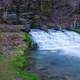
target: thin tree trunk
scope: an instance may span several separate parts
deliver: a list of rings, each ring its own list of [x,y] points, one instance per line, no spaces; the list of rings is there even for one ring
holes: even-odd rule
[[[16,23],[19,24],[20,20],[20,0],[18,0],[16,3],[16,17],[17,15],[16,19]]]
[[[77,17],[75,14],[74,19],[74,25],[73,23],[74,29],[76,27]]]
[[[5,8],[3,15],[3,20],[6,21],[7,20],[7,16],[8,12],[7,13],[7,8]]]

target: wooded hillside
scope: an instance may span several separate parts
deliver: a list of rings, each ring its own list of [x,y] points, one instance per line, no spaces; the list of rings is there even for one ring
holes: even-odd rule
[[[73,26],[77,24],[78,25],[80,25],[79,23],[80,17],[80,0],[10,0],[4,1],[6,0],[1,0],[0,3],[0,16],[1,20],[0,22],[2,23],[6,22],[4,23],[13,24],[11,23],[16,24],[22,23],[20,24],[25,24],[26,21],[32,23],[39,23],[37,24],[41,25],[49,23],[48,25],[51,25],[51,23],[53,27],[53,25],[58,26]],[[37,16],[37,17],[35,16],[36,14]]]

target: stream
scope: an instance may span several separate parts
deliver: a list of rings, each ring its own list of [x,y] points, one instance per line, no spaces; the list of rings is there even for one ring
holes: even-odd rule
[[[28,69],[27,67],[27,71],[35,73],[38,75],[40,80],[80,80],[80,40],[79,42],[80,38],[80,35],[74,32],[70,31],[66,31],[62,32],[60,31],[56,32],[52,30],[49,30],[49,33],[47,33],[43,31],[37,30],[33,30],[33,31],[29,33],[32,35],[32,39],[38,44],[38,49],[36,50],[32,50],[28,51],[27,58],[30,65]]]

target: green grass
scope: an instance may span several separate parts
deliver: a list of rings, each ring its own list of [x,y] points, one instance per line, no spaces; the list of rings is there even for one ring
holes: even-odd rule
[[[36,74],[30,73],[26,71],[24,71],[24,68],[28,66],[28,63],[27,63],[23,52],[19,51],[21,52],[17,55],[16,56],[13,60],[12,64],[11,64],[13,67],[14,72],[15,71],[16,76],[20,77],[24,80],[38,80],[38,78]]]
[[[24,80],[38,80],[38,79],[35,74],[23,71],[19,70],[18,72],[17,70],[17,74],[16,72],[17,76],[24,78],[22,79]]]

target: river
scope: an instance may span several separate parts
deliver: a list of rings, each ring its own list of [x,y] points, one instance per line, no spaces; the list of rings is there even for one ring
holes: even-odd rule
[[[40,80],[80,80],[80,40],[79,42],[80,38],[80,35],[72,31],[63,31],[65,32],[60,31],[56,32],[52,30],[49,30],[49,33],[47,33],[43,31],[38,30],[37,32],[37,30],[33,30],[30,34],[32,35],[32,39],[38,44],[38,49],[36,50],[30,50],[27,55],[27,59],[28,59],[30,65],[28,69],[27,67],[27,71],[35,73],[38,75]]]

